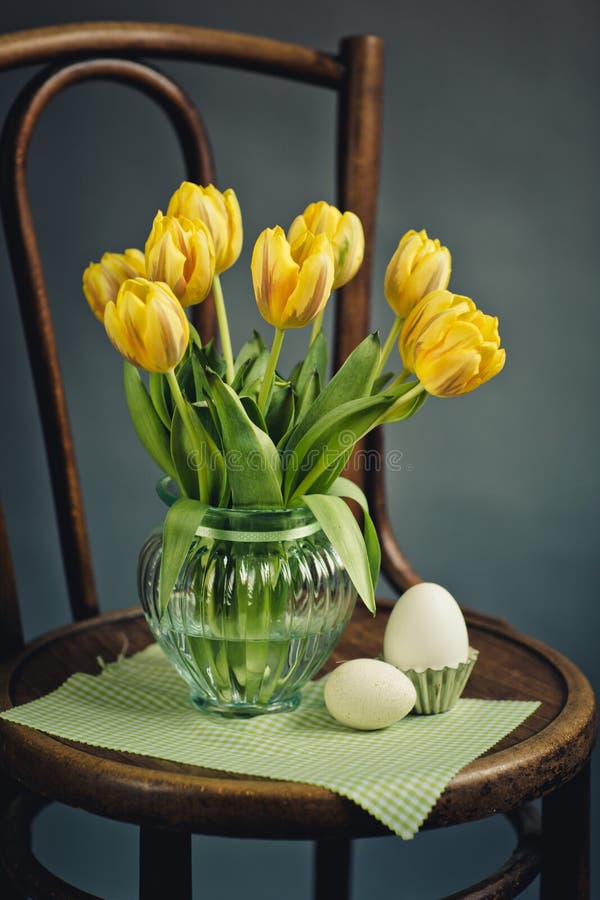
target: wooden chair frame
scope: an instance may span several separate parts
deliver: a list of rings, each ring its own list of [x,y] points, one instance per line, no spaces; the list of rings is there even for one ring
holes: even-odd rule
[[[38,29],[0,36],[0,71],[36,64],[47,64],[20,93],[7,118],[0,151],[0,189],[2,209],[48,457],[63,558],[75,631],[112,619],[99,614],[81,492],[51,316],[27,188],[27,155],[38,116],[57,93],[84,80],[103,79],[133,85],[165,111],[183,146],[187,178],[204,184],[215,180],[212,154],[202,119],[183,90],[167,76],[141,61],[145,57],[198,61],[280,76],[337,91],[338,102],[337,201],[340,208],[355,210],[364,224],[366,243],[365,260],[357,278],[337,293],[334,366],[338,366],[368,331],[373,242],[379,172],[383,47],[381,39],[368,35],[344,39],[337,56],[258,37],[183,26],[145,23],[101,22]],[[573,845],[566,877],[552,861],[557,837],[555,828],[545,856],[545,896],[570,896],[551,893],[558,884],[585,892],[587,883],[585,810],[587,763],[595,731],[595,710],[586,680],[550,649],[538,650],[557,666],[564,663],[574,691],[584,694],[576,726],[569,720],[571,747],[578,747],[571,765],[562,768],[557,785],[565,783],[558,801],[546,801],[548,821],[577,807],[585,822],[577,832],[579,851]],[[34,861],[29,850],[29,823],[44,801],[29,794],[15,795],[14,784],[7,781],[3,824],[5,872],[34,896],[90,896],[64,884]],[[541,864],[539,833],[529,808],[518,809],[519,802],[544,792],[537,786],[499,797],[496,808],[510,812],[518,837],[516,851],[499,873],[456,897],[510,897],[533,879]],[[166,896],[161,871],[166,845],[178,863],[180,897],[189,896],[191,889],[189,834],[193,829],[193,814],[187,832],[159,830],[141,818],[141,896]],[[386,511],[383,471],[352,471],[352,476],[367,492],[382,545],[382,569],[398,592],[419,580],[395,542]],[[16,588],[4,519],[0,514],[0,564],[3,575],[0,600],[0,659],[4,659],[8,682],[24,646]],[[338,810],[326,840],[317,841],[315,896],[332,900],[346,896],[351,827],[340,831]],[[482,777],[480,769],[469,790],[468,777],[437,810],[434,826],[490,814],[492,807],[476,800]],[[210,300],[193,309],[201,334],[215,334],[215,308]],[[470,624],[513,637],[509,625],[472,613]],[[27,787],[53,797],[32,771]],[[4,763],[12,773],[17,761],[9,740]],[[372,434],[368,449],[381,452],[381,433]],[[74,788],[73,802],[81,802],[84,779]],[[57,765],[67,764],[68,748],[57,757]],[[9,706],[13,699],[8,686],[2,702]],[[136,821],[136,815],[123,812],[122,819]],[[35,759],[35,740],[27,747]],[[374,833],[361,821],[362,833]],[[234,825],[220,833],[237,833]],[[299,827],[297,837],[307,837]]]

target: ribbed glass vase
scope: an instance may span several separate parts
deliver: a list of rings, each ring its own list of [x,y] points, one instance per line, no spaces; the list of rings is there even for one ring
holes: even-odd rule
[[[204,515],[163,615],[159,613],[158,590],[163,531],[157,528],[146,541],[139,557],[138,580],[140,599],[149,625],[158,643],[191,689],[192,700],[200,708],[232,716],[248,716],[294,708],[300,701],[300,688],[323,665],[349,621],[356,601],[356,592],[333,546],[308,509],[276,510],[236,510],[211,508]]]

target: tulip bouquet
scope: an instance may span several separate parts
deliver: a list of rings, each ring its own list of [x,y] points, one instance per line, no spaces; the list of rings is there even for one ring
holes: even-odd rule
[[[166,514],[160,580],[160,608],[164,609],[204,511],[212,507],[255,510],[308,507],[335,548],[360,597],[374,611],[374,589],[379,567],[379,544],[363,493],[342,474],[356,443],[376,426],[413,416],[428,396],[449,397],[469,392],[498,373],[504,363],[496,319],[480,311],[471,299],[448,291],[452,260],[448,249],[422,231],[404,234],[386,270],[384,293],[396,317],[382,345],[376,332],[364,339],[329,381],[327,377],[327,344],[320,325],[330,293],[353,278],[363,260],[364,238],[359,217],[322,202],[312,203],[292,223],[287,233],[279,226],[263,230],[254,246],[251,265],[254,293],[260,314],[275,329],[269,345],[256,331],[234,356],[220,277],[237,260],[242,248],[242,219],[235,193],[184,182],[171,198],[165,215],[158,211],[143,251],[108,253],[87,268],[82,279],[85,296],[114,346],[125,359],[125,391],[132,419],[141,442],[162,470],[176,483],[178,498]],[[216,305],[221,351],[189,324],[185,309],[205,300],[211,291]],[[287,329],[312,326],[305,357],[287,372],[278,364]],[[353,499],[363,508],[362,532],[343,498]],[[385,367],[396,345],[400,351],[389,373]]]

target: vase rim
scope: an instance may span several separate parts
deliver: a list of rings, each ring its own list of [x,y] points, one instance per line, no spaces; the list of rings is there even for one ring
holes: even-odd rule
[[[267,507],[247,508],[208,506],[204,516],[214,516],[234,518],[257,517],[263,516],[275,518],[279,517],[303,519],[309,518],[312,522],[315,517],[307,505],[291,507]],[[167,506],[171,506],[178,498],[174,481],[170,476],[163,476],[156,482],[156,491],[158,496]]]

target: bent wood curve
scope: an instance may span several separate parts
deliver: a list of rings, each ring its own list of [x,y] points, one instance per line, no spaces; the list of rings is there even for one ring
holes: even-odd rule
[[[82,496],[50,309],[28,193],[26,175],[29,146],[39,117],[51,100],[65,88],[90,80],[112,80],[132,86],[157,103],[170,120],[181,143],[189,179],[205,183],[214,180],[211,151],[204,126],[194,106],[179,86],[161,73],[137,62],[108,59],[85,61],[41,72],[23,90],[11,108],[3,131],[0,152],[0,187],[7,244],[19,300],[49,464],[65,572],[73,617],[77,620],[97,615],[98,606]],[[205,302],[196,312],[198,325],[207,333],[214,333],[214,304]]]
[[[124,821],[225,836],[279,838],[362,837],[390,832],[350,801],[320,787],[222,773],[88,746],[50,737],[38,731],[0,721],[0,743],[7,774],[38,794]],[[510,812],[530,800],[550,792],[575,776],[584,766],[594,743],[596,720],[594,697],[586,678],[570,661],[550,648],[480,614],[466,614],[473,642],[482,652],[466,692],[486,697],[543,699],[543,707],[500,744],[458,773],[445,790],[424,827],[431,828],[479,819],[498,812]],[[97,671],[93,654],[111,652],[115,659],[126,637],[131,653],[147,645],[151,639],[138,608],[75,624],[38,640],[0,670],[0,699],[3,709],[57,687],[56,662],[54,675],[48,672],[50,659],[66,659],[75,646],[87,661],[87,672]],[[359,609],[327,667],[333,667],[340,659],[377,654],[391,604],[380,600],[377,619]],[[65,663],[57,682],[71,673]],[[36,669],[45,674],[36,688]]]
[[[200,61],[271,74],[328,87],[336,87],[343,77],[343,67],[332,55],[271,39],[177,24],[140,22],[108,21],[71,24],[19,31],[0,36],[0,70],[51,61],[58,57],[79,56],[83,54],[120,54],[163,57],[180,60]]]

